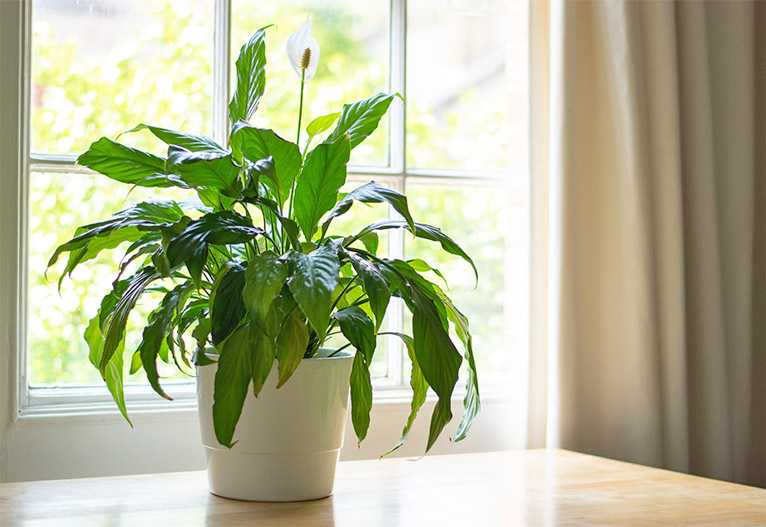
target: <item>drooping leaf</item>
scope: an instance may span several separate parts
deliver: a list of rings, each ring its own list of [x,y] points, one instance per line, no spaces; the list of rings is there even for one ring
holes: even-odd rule
[[[244,302],[256,325],[266,332],[265,324],[267,315],[274,299],[278,295],[286,281],[288,273],[287,263],[281,259],[274,252],[267,252],[252,257],[245,273],[245,287],[243,291]]]
[[[218,368],[215,376],[214,387],[213,420],[216,437],[220,444],[228,448],[233,446],[232,440],[237,423],[240,417],[252,375],[251,360],[251,340],[249,327],[244,325],[239,327],[223,342],[217,348],[219,352]]]
[[[347,253],[356,272],[362,279],[365,292],[368,297],[370,306],[375,318],[375,331],[379,330],[384,319],[391,296],[387,281],[380,271],[372,262],[352,253]]]
[[[447,286],[447,282],[445,277],[438,269],[434,268],[428,263],[421,259],[411,259],[406,261],[414,270],[420,273],[429,271],[435,273]]]
[[[350,148],[353,149],[374,131],[385,114],[393,100],[398,94],[388,94],[380,93],[372,97],[364,99],[352,104],[344,104],[337,126],[324,142],[331,143],[348,133],[350,139]]]
[[[368,233],[381,230],[403,228],[411,231],[416,237],[439,242],[443,250],[449,253],[460,257],[472,266],[475,276],[475,278],[478,282],[478,271],[473,261],[463,249],[453,240],[436,227],[426,224],[416,222],[414,233],[406,222],[398,220],[385,220],[367,226],[360,231],[346,242],[344,242],[344,246],[348,246],[355,241]]]
[[[426,380],[440,398],[434,411],[426,451],[430,450],[442,429],[451,418],[450,401],[451,395],[458,378],[458,373],[462,358],[456,349],[442,323],[433,301],[429,298],[411,281],[409,282],[412,292],[412,300],[415,306],[413,314],[413,332],[415,356]]]
[[[415,231],[415,224],[410,213],[406,196],[373,181],[371,181],[352,191],[337,203],[328,216],[323,225],[323,232],[326,232],[333,218],[346,213],[351,207],[354,201],[359,201],[365,203],[387,203],[393,207],[396,211],[404,217],[411,231]]]
[[[223,152],[226,150],[212,139],[203,135],[194,135],[142,123],[123,133],[131,133],[143,130],[148,130],[159,139],[169,145],[174,145],[179,146],[191,151],[216,150]]]
[[[132,423],[128,416],[124,394],[123,381],[123,357],[125,342],[123,338],[109,360],[102,374],[102,376],[111,395],[121,413],[126,420],[132,427]],[[101,360],[103,355],[104,339],[100,326],[100,317],[98,313],[90,322],[84,333],[84,337],[89,347],[90,352],[88,357],[92,365],[100,369]]]
[[[241,264],[233,264],[223,267],[217,276],[211,292],[210,307],[211,331],[212,342],[216,346],[229,336],[239,325],[246,312],[243,296],[243,291],[245,284],[245,267]]]
[[[370,421],[370,413],[372,405],[372,388],[369,370],[362,352],[357,351],[354,358],[350,379],[351,409],[352,424],[359,443],[361,443],[366,437]]]
[[[455,326],[456,331],[464,346],[464,355],[468,365],[468,377],[466,383],[466,394],[463,401],[464,413],[453,441],[457,442],[463,440],[481,409],[478,376],[472,344],[472,338],[470,333],[468,320],[441,291],[439,291],[449,318]]]
[[[196,151],[191,151],[175,145],[171,145],[168,150],[168,157],[166,165],[167,172],[177,173],[187,185],[196,189],[213,189],[219,191],[229,198],[240,198],[242,189],[239,179],[240,167],[234,164],[230,153],[218,150]]]
[[[140,270],[128,280],[128,284],[111,311],[107,314],[106,323],[106,330],[104,334],[104,345],[99,366],[102,376],[106,376],[106,371],[112,357],[120,344],[124,339],[126,323],[129,315],[139,298],[150,283],[161,276],[153,267],[147,266]]]
[[[277,388],[281,387],[291,376],[300,363],[306,351],[309,339],[308,327],[303,321],[298,309],[291,312],[286,318],[283,325],[277,340],[277,354],[279,379]]]
[[[366,363],[371,363],[376,345],[375,329],[372,320],[359,307],[353,306],[349,306],[334,313],[333,318],[338,321],[342,333],[355,348],[363,353]]]
[[[271,157],[273,158],[279,185],[269,179],[262,181],[270,190],[273,196],[282,206],[288,197],[295,179],[300,171],[302,160],[301,154],[297,145],[280,137],[273,130],[254,127],[241,123],[232,134],[230,141],[234,155],[241,155],[252,162]]]
[[[341,136],[336,142],[319,144],[308,156],[305,165],[296,185],[294,210],[297,222],[303,231],[307,241],[310,241],[322,216],[333,208],[339,190],[346,180],[348,162],[350,154],[349,141],[347,136]]]
[[[70,273],[81,263],[90,260],[99,254],[102,250],[114,248],[126,241],[137,241],[144,235],[144,231],[161,229],[183,218],[183,212],[175,201],[167,201],[145,201],[118,212],[110,219],[83,226],[77,229],[75,237],[56,248],[48,263],[48,267],[54,265],[62,253],[71,252],[66,267],[62,273],[61,278]],[[127,252],[133,250],[129,248]]]
[[[332,294],[338,282],[339,264],[337,253],[327,246],[323,245],[307,255],[300,253],[291,253],[291,259],[292,275],[287,282],[291,293],[321,340],[325,339],[330,316],[332,304]]]
[[[411,409],[405,426],[402,431],[402,436],[398,443],[390,450],[382,456],[389,455],[403,445],[406,440],[419,411],[426,399],[428,385],[423,375],[414,353],[414,341],[410,336],[399,333],[392,333],[400,338],[405,343],[412,367],[410,383],[413,393],[413,397],[411,403]]]
[[[265,31],[269,26],[265,26],[257,31],[242,47],[236,62],[237,81],[233,96],[229,106],[229,116],[232,126],[240,120],[248,121],[257,108],[259,100],[264,91],[266,78],[265,73],[266,58],[265,47]]]
[[[252,365],[253,391],[256,397],[259,395],[272,368],[277,354],[277,344],[274,338],[268,335],[256,326],[251,325],[250,330],[252,346]]]
[[[123,145],[105,137],[103,137],[91,144],[88,150],[79,156],[77,160],[78,164],[89,168],[119,182],[143,186],[144,179],[153,175],[165,173],[165,160],[152,154]],[[166,187],[173,186],[172,182],[159,183],[155,181],[150,186],[161,186]]]
[[[141,344],[140,342],[138,349],[141,361],[149,382],[152,387],[158,394],[166,399],[171,400],[161,387],[157,370],[156,359],[162,345],[163,340],[167,337],[172,327],[174,317],[186,301],[192,290],[192,284],[187,282],[179,285],[165,295],[158,308],[151,314],[148,325],[144,327]]]

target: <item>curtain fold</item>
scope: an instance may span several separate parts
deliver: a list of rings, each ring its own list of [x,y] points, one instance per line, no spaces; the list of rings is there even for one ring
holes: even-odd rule
[[[532,313],[528,439],[530,446],[556,446],[654,466],[763,486],[766,469],[764,335],[766,324],[764,289],[764,136],[764,5],[757,2],[716,2],[532,1]]]

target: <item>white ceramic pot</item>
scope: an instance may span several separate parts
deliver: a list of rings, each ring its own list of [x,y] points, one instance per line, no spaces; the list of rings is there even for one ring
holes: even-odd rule
[[[197,394],[202,440],[206,451],[209,486],[212,493],[229,498],[254,501],[301,501],[328,497],[332,492],[336,467],[342,445],[349,397],[349,378],[354,355],[344,353],[332,358],[322,357],[303,360],[292,376],[281,388],[277,389],[277,367],[276,362],[258,398],[249,393],[234,434],[235,444],[230,450],[219,444],[215,436],[212,415],[214,380],[217,364],[197,367]]]

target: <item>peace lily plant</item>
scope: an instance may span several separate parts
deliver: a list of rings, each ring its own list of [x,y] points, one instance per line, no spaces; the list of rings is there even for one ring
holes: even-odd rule
[[[303,359],[315,357],[330,335],[342,335],[355,350],[350,380],[353,427],[360,442],[367,434],[373,395],[369,369],[379,335],[394,335],[405,343],[412,364],[411,385],[413,392],[410,414],[396,449],[404,442],[430,386],[439,398],[431,417],[427,452],[452,417],[450,401],[462,361],[467,360],[465,411],[454,441],[463,440],[480,407],[477,377],[468,322],[441,287],[422,274],[435,270],[422,260],[389,259],[378,255],[378,232],[401,228],[468,262],[477,271],[470,257],[439,228],[413,220],[404,195],[372,181],[344,194],[350,151],[371,135],[397,94],[379,94],[342,107],[340,112],[316,118],[307,125],[305,145],[300,146],[304,88],[316,72],[320,52],[308,20],[287,40],[287,55],[301,82],[297,139],[294,144],[271,130],[248,124],[265,90],[265,26],[243,45],[236,63],[237,85],[228,108],[231,125],[229,143],[224,146],[209,138],[141,123],[127,132],[147,131],[168,145],[165,158],[129,147],[103,136],[78,158],[79,164],[123,184],[154,188],[178,187],[193,192],[199,199],[185,201],[159,200],[139,202],[105,220],[78,227],[73,238],[56,249],[47,266],[53,266],[65,252],[69,256],[59,283],[79,265],[106,251],[127,245],[117,276],[84,334],[91,363],[99,370],[119,409],[128,421],[123,385],[126,322],[140,297],[149,292],[163,295],[143,327],[142,339],[131,359],[130,374],[142,369],[157,394],[170,400],[160,384],[157,361],[172,362],[180,368],[217,362],[213,410],[216,439],[229,448],[250,386],[257,397],[276,361],[279,387],[288,381]],[[401,218],[377,222],[349,234],[335,229],[332,221],[348,212],[356,202],[388,204]],[[412,335],[381,332],[381,326],[392,297],[400,298],[412,315]],[[450,336],[451,326],[462,344],[462,356]],[[311,149],[312,142],[332,127],[328,135]],[[188,343],[197,342],[193,354]]]

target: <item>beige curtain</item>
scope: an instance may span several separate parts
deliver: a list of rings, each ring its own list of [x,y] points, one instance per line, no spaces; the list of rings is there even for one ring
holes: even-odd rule
[[[722,479],[763,486],[765,467],[766,300],[765,233],[766,137],[764,130],[766,3],[746,1],[634,1],[532,1],[533,178],[532,351],[530,366],[529,447],[552,446]]]

